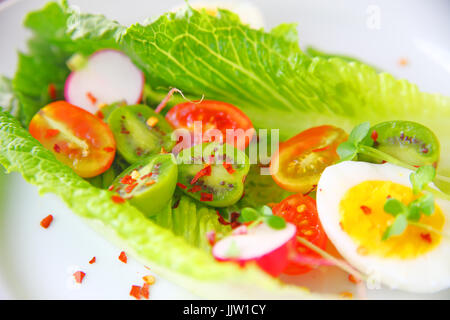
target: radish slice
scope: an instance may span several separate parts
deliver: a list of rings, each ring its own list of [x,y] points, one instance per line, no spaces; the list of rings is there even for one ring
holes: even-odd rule
[[[295,244],[296,228],[293,224],[287,223],[285,228],[280,230],[274,229],[263,223],[250,229],[245,233],[234,233],[227,237],[217,242],[212,249],[212,253],[215,258],[220,261],[235,261],[243,265],[248,262],[254,261],[264,270],[268,273],[274,276],[281,274],[287,264]]]
[[[120,51],[109,49],[104,49],[96,52],[90,56],[85,66],[81,69],[73,71],[66,80],[65,85],[65,99],[70,103],[95,114],[98,110],[101,104],[108,104],[119,101],[124,101],[128,104],[137,104],[141,100],[144,87],[144,75],[132,62],[129,57]]]

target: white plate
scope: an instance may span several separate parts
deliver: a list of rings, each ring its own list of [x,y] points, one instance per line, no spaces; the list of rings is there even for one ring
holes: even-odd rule
[[[17,174],[0,178],[0,298],[25,299],[126,299],[132,284],[142,284],[141,277],[150,272],[131,258],[126,265],[117,259],[121,249],[114,246],[98,235],[67,209],[59,199],[52,195],[39,196],[35,187],[28,184]],[[268,28],[283,22],[298,22],[301,46],[313,45],[323,50],[354,55],[399,77],[408,79],[418,84],[421,89],[450,95],[450,22],[448,18],[450,2],[446,1],[338,1],[279,1],[253,1],[261,9]],[[17,48],[23,49],[28,32],[22,27],[22,19],[28,11],[41,7],[46,1],[41,0],[13,1],[0,2],[0,74],[14,75]],[[130,24],[165,12],[184,1],[134,1],[80,0],[70,2],[77,5],[84,11],[103,14],[124,24]],[[299,278],[298,282],[310,285],[319,291],[334,292],[348,291],[352,289],[344,274],[335,269],[323,269]],[[157,276],[157,283],[151,287],[151,299],[187,299],[196,297],[171,282]],[[368,298],[413,298],[418,299],[435,298],[450,299],[450,290],[431,295],[415,295],[387,290],[370,290]],[[86,277],[81,286],[74,285],[71,274],[78,269],[87,273]],[[45,230],[39,226],[40,220],[51,213],[55,218],[50,228]],[[410,63],[403,67],[397,62],[403,57]],[[88,262],[95,255],[98,261],[91,266]]]

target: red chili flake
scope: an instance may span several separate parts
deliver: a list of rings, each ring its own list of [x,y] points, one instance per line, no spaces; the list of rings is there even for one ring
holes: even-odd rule
[[[96,257],[94,256],[89,262],[89,264],[92,264],[96,262]]]
[[[378,134],[376,130],[374,130],[371,134],[371,139],[375,142],[376,142],[378,138]]]
[[[198,172],[191,181],[190,183],[191,185],[196,183],[198,180],[200,178],[204,176],[210,176],[211,174],[211,166],[210,164],[206,164],[205,167]]]
[[[115,149],[112,147],[105,147],[103,150],[107,152],[113,152]]]
[[[113,191],[115,187],[116,186],[112,185],[108,188],[109,191]]]
[[[153,173],[151,172],[147,174],[142,176],[140,179],[143,180],[152,176]]]
[[[398,64],[403,67],[408,65],[409,63],[409,61],[405,58],[401,58],[398,60]]]
[[[41,220],[40,224],[43,228],[47,229],[50,225],[53,220],[53,216],[52,215],[48,215],[48,216]]]
[[[210,230],[212,231],[207,232],[206,236],[209,244],[212,246],[215,244],[216,240],[216,234],[214,230]]]
[[[119,181],[123,184],[127,184],[130,185],[135,183],[137,181],[135,180],[130,176],[132,175],[126,175]]]
[[[91,92],[87,92],[86,95],[87,97],[93,105],[95,105],[97,101],[97,98],[94,96],[93,96]]]
[[[55,100],[57,98],[57,94],[55,85],[52,83],[51,82],[48,86],[48,94],[51,100]]]
[[[75,280],[77,283],[81,283],[83,280],[86,274],[85,273],[81,271],[78,271],[73,274],[74,278],[75,276]]]
[[[360,206],[360,208],[363,212],[365,215],[371,214],[372,211],[371,208],[368,207],[364,205]]]
[[[140,290],[140,295],[145,299],[149,299],[149,285],[148,283],[144,283]]]
[[[178,186],[182,189],[186,189],[187,188],[184,184],[180,183],[177,183],[177,187]]]
[[[339,222],[339,227],[340,225],[341,230],[345,230],[344,229],[342,222]]]
[[[328,145],[326,146],[321,148],[313,149],[312,152],[319,152],[324,151],[330,148],[331,146],[332,145]]]
[[[104,119],[104,115],[102,111],[100,110],[98,110],[95,115],[99,118],[103,120]]]
[[[421,233],[420,235],[423,240],[429,243],[433,242],[432,241],[432,239],[430,233]]]
[[[122,251],[119,256],[118,258],[121,262],[126,263],[127,263],[127,257],[125,252],[123,251]]]
[[[213,201],[213,194],[209,193],[201,193],[200,201]]]
[[[47,129],[46,131],[45,138],[51,138],[57,135],[60,131],[56,129]]]
[[[111,198],[113,202],[120,204],[125,202],[125,199],[117,195],[113,195]]]
[[[57,144],[55,144],[53,148],[55,152],[60,153],[61,149],[59,145]]]
[[[130,134],[130,131],[129,131],[124,128],[122,128],[120,132],[120,133],[125,134]]]
[[[229,174],[233,174],[235,171],[232,166],[231,164],[227,163],[226,164],[224,161],[223,166],[227,171]]]
[[[314,184],[310,190],[303,194],[304,196],[305,194],[305,196],[310,194],[311,193],[316,190],[317,186],[317,185]]]
[[[219,223],[221,223],[223,225],[230,225],[230,223],[225,220],[219,212],[220,211],[216,211],[217,216],[218,214],[218,219]]]
[[[187,191],[189,192],[195,193],[201,190],[202,189],[201,186],[194,186]]]
[[[355,284],[357,284],[361,282],[361,280],[355,278],[357,277],[353,276],[355,275],[349,274],[348,279],[349,281]]]
[[[131,289],[129,294],[136,299],[139,300],[141,299],[141,288],[140,286],[132,285]]]
[[[135,184],[129,185],[125,188],[125,192],[128,193],[132,192],[134,188],[139,184],[137,183],[133,183]]]

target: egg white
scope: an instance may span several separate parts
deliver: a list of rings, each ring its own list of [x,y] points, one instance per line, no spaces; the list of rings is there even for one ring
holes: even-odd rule
[[[439,291],[450,287],[450,240],[442,237],[440,243],[433,249],[415,258],[406,259],[381,257],[374,255],[362,255],[357,252],[358,245],[340,226],[340,204],[341,200],[349,189],[365,181],[391,181],[411,188],[409,175],[413,171],[390,164],[374,164],[363,162],[346,161],[326,168],[319,181],[317,191],[317,208],[321,223],[328,237],[343,257],[356,268],[368,276],[371,283],[381,283],[392,289],[398,289],[418,293],[430,293]],[[450,201],[436,199],[436,203],[441,209],[446,219],[442,230],[446,233],[450,233]]]

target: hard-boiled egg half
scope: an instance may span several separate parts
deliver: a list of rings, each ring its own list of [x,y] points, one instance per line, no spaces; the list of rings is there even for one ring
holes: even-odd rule
[[[319,182],[317,192],[317,207],[321,223],[329,238],[343,257],[356,268],[367,275],[372,282],[377,281],[391,288],[420,293],[431,293],[450,287],[450,240],[435,232],[431,232],[419,227],[409,225],[401,235],[393,236],[386,240],[382,240],[383,233],[395,218],[383,210],[387,197],[393,197],[407,204],[419,196],[413,194],[409,178],[410,170],[389,164],[374,164],[363,162],[346,161],[329,167],[324,171]],[[431,226],[442,233],[450,234],[450,201],[435,199],[435,212],[429,216],[422,215],[419,222]]]
[[[197,10],[204,9],[209,14],[213,16],[217,16],[219,8],[228,10],[233,12],[237,14],[242,22],[249,25],[251,27],[257,29],[264,27],[264,21],[263,16],[260,10],[255,6],[251,3],[243,1],[192,1],[194,2],[189,2],[189,6]],[[181,8],[183,8],[187,5],[181,5],[173,9],[174,12]]]

